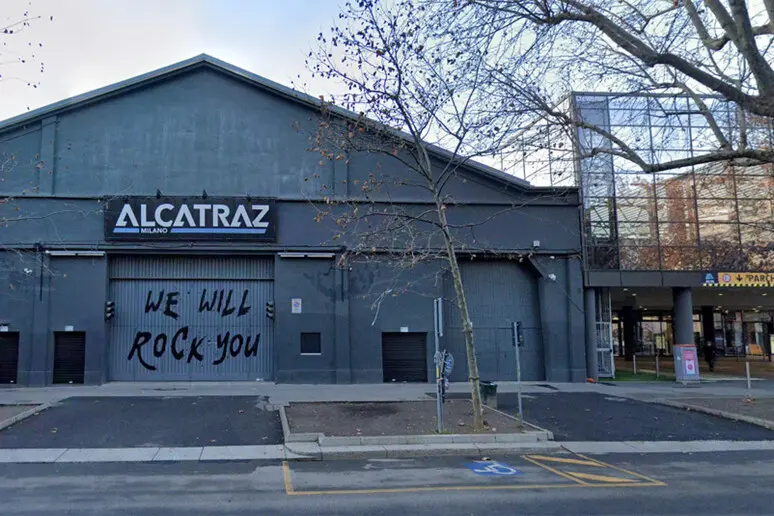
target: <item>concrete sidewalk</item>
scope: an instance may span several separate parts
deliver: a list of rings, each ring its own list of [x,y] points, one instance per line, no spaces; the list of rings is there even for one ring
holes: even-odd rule
[[[0,404],[35,404],[56,402],[66,398],[83,396],[96,397],[127,396],[142,397],[231,396],[264,396],[273,404],[286,404],[292,402],[361,401],[414,401],[428,398],[435,388],[433,384],[353,384],[349,385],[289,384],[278,384],[266,382],[186,382],[134,383],[113,382],[97,386],[69,386],[0,388]],[[522,384],[524,393],[576,392],[590,392],[641,399],[694,397],[699,396],[743,396],[747,393],[744,381],[703,383],[699,385],[686,387],[672,382],[655,382],[651,383],[619,382],[612,384],[526,382]],[[774,397],[774,382],[761,381],[754,384],[753,391],[756,397]],[[516,382],[496,382],[500,393],[512,393],[517,391]],[[450,393],[470,393],[470,388],[467,382],[451,383]]]
[[[152,463],[175,462],[242,461],[264,460],[271,461],[295,461],[398,458],[440,456],[473,457],[538,453],[580,453],[596,455],[613,454],[706,453],[774,450],[774,441],[626,441],[622,442],[571,442],[559,443],[549,442],[488,445],[473,444],[439,445],[326,446],[313,443],[296,443],[289,445],[185,447],[179,448],[138,447],[132,448],[83,448],[77,449],[55,448],[5,449],[0,451],[0,463],[20,464],[25,463],[55,464],[66,463]]]

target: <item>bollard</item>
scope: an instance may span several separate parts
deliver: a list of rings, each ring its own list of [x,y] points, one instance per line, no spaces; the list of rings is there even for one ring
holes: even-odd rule
[[[655,361],[656,377],[658,378],[660,377],[659,358],[658,352],[657,351]]]
[[[633,374],[636,375],[637,373],[637,361],[636,354],[633,354]]]
[[[749,361],[746,361],[745,364],[746,380],[747,388],[747,392],[748,398],[751,397],[751,383],[750,372]]]

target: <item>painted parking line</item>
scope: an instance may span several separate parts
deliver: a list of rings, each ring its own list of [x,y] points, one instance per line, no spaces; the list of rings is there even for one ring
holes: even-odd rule
[[[557,475],[585,486],[602,485],[610,486],[616,484],[632,486],[665,486],[663,482],[629,470],[579,454],[575,454],[575,458],[570,458],[559,456],[531,455],[524,455],[524,459]]]
[[[663,482],[578,454],[573,458],[562,456],[526,455],[503,461],[486,460],[474,461],[460,461],[459,466],[472,477],[480,478],[479,484],[469,480],[459,485],[415,485],[419,482],[406,482],[411,485],[390,487],[340,488],[315,482],[309,485],[310,470],[304,468],[299,473],[302,479],[300,487],[294,481],[294,471],[289,462],[283,460],[282,469],[285,492],[290,496],[379,494],[435,492],[440,491],[503,491],[596,488],[650,487],[665,486]],[[364,470],[375,471],[367,465]],[[325,473],[311,472],[319,476]],[[528,483],[532,478],[535,483]]]
[[[546,462],[553,462],[563,464],[570,464],[587,466],[604,467],[603,465],[596,461],[585,459],[566,458],[557,456],[533,455],[529,455],[530,458]]]
[[[639,481],[633,479],[602,475],[588,473],[578,472],[570,472],[569,474],[573,477],[582,480],[598,482],[610,484],[611,483],[634,483]]]

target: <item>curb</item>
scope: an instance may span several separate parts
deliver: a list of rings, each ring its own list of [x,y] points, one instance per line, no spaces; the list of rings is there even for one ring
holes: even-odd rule
[[[48,402],[37,405],[30,409],[2,421],[0,421],[0,431],[23,420],[31,416],[35,415],[52,406],[56,403],[52,401],[53,402]],[[16,405],[11,403],[9,404],[2,404],[5,405]]]
[[[765,428],[770,430],[774,430],[774,421],[744,415],[722,410],[709,408],[670,400],[653,400],[654,403],[690,411],[698,412],[734,421],[744,422]]]
[[[283,434],[283,443],[318,443],[325,435],[321,433],[292,433],[290,429],[289,423],[285,409],[285,405],[278,405]]]
[[[459,444],[482,445],[505,444],[520,444],[552,441],[545,432],[533,431],[534,432],[491,434],[450,434],[436,435],[432,434],[418,435],[350,436],[327,436],[321,433],[317,441],[322,447],[342,446],[381,446],[404,445],[450,445]],[[304,436],[312,434],[292,434],[295,440],[289,442],[298,442],[298,435]]]
[[[314,443],[298,443],[286,444],[286,460],[309,460],[313,461],[363,459],[409,458],[416,457],[445,456],[484,456],[494,454],[522,454],[555,452],[564,450],[560,443],[544,441],[526,443],[457,443],[435,444],[390,444],[386,445],[334,446],[327,446]]]

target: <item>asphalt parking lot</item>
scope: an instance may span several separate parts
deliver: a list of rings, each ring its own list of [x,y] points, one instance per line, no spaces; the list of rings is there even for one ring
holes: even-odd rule
[[[282,443],[282,430],[278,412],[266,409],[265,400],[252,396],[209,396],[205,397],[77,397],[69,398],[0,432],[0,448],[99,448],[261,445]]]
[[[621,397],[592,393],[531,393],[523,396],[524,416],[526,420],[553,432],[556,441],[679,441],[702,440],[737,440],[741,441],[774,440],[774,431],[746,423],[731,421],[718,417]],[[498,408],[513,415],[518,411],[516,394],[498,394]]]

